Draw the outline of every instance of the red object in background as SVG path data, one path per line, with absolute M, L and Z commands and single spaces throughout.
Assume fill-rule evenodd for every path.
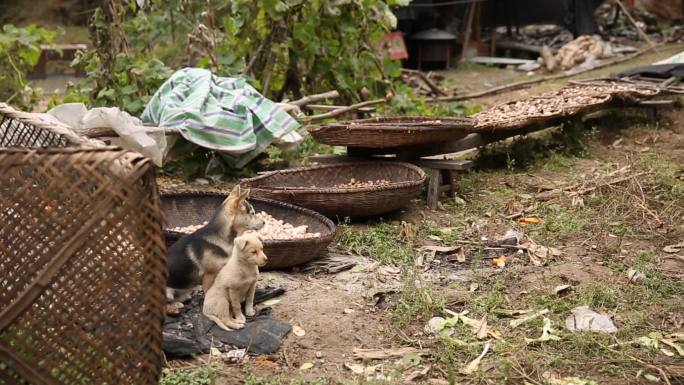
M 380 43 L 383 48 L 389 55 L 392 60 L 402 60 L 408 58 L 408 53 L 402 32 L 393 32 L 385 34 L 380 40 Z
M 628 7 L 633 7 L 635 4 L 635 0 L 623 0 L 623 4 Z

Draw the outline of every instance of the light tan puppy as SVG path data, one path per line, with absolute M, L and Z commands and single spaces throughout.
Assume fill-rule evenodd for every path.
M 257 233 L 247 232 L 235 238 L 232 255 L 226 264 L 219 272 L 210 288 L 206 293 L 203 306 L 203 313 L 220 327 L 227 330 L 244 328 L 246 318 L 241 309 L 241 300 L 245 298 L 245 312 L 247 316 L 253 316 L 255 312 L 253 304 L 255 291 L 260 267 L 266 265 L 267 257 L 263 251 L 263 244 Z

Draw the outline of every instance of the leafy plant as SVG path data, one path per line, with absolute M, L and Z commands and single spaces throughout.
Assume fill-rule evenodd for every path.
M 92 107 L 109 106 L 116 106 L 134 115 L 140 115 L 144 109 L 151 96 L 173 73 L 171 69 L 158 60 L 145 55 L 133 56 L 121 53 L 114 56 L 110 72 L 106 72 L 99 62 L 99 58 L 92 51 L 78 55 L 72 65 L 85 69 L 88 75 L 89 81 L 69 88 L 64 101 L 77 101 L 88 100 Z
M 37 103 L 37 92 L 29 86 L 25 76 L 26 72 L 30 71 L 39 61 L 41 53 L 41 44 L 52 44 L 56 35 L 56 31 L 49 31 L 43 28 L 32 25 L 23 28 L 19 28 L 7 23 L 0 32 L 0 100 L 17 106 L 23 109 L 30 109 Z
M 87 69 L 89 81 L 85 86 L 71 89 L 68 98 L 83 99 L 85 95 L 92 105 L 117 105 L 134 114 L 139 113 L 151 94 L 171 73 L 170 67 L 192 66 L 208 68 L 220 76 L 244 76 L 268 98 L 279 99 L 337 89 L 346 102 L 381 96 L 393 91 L 393 79 L 400 75 L 400 62 L 383 58 L 380 40 L 384 33 L 396 25 L 396 19 L 390 10 L 390 6 L 408 4 L 407 0 L 375 0 L 353 1 L 325 0 L 261 0 L 255 1 L 153 0 L 141 9 L 121 3 L 97 9 L 91 22 L 91 33 L 94 49 L 75 60 L 74 65 Z
M 204 367 L 197 369 L 183 369 L 171 371 L 165 370 L 159 384 L 162 385 L 211 385 L 215 376 L 215 370 L 210 367 Z

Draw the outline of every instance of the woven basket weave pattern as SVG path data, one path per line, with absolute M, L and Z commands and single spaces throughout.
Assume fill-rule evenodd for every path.
M 393 162 L 373 161 L 371 162 L 353 162 L 309 167 L 279 171 L 242 181 L 241 184 L 252 189 L 252 195 L 287 202 L 314 210 L 330 217 L 360 217 L 378 215 L 394 211 L 407 205 L 418 194 L 426 175 L 419 167 L 403 162 Z M 333 187 L 338 184 L 349 183 L 352 178 L 361 181 L 387 180 L 389 184 L 374 187 L 343 189 Z
M 161 225 L 161 214 L 152 165 L 141 156 L 112 148 L 90 149 L 72 147 L 60 149 L 0 149 L 0 285 L 0 363 L 0 384 L 30 383 L 51 384 L 157 384 L 161 370 L 161 327 L 164 315 L 165 256 Z M 66 140 L 57 136 L 48 138 L 51 145 L 64 144 Z M 33 146 L 32 139 L 26 138 L 12 143 Z
M 257 212 L 264 211 L 275 218 L 296 226 L 307 225 L 310 233 L 318 232 L 322 236 L 314 238 L 286 240 L 268 240 L 264 242 L 265 253 L 268 257 L 268 261 L 263 270 L 287 268 L 303 264 L 326 254 L 328 246 L 334 237 L 336 228 L 332 221 L 315 212 L 285 203 L 265 199 L 251 198 L 250 202 Z M 201 224 L 211 218 L 228 194 L 206 192 L 190 191 L 184 192 L 162 194 L 162 207 L 167 223 L 170 228 Z M 165 230 L 166 246 L 170 246 L 185 234 L 178 232 Z
M 404 117 L 374 118 L 327 124 L 311 127 L 307 130 L 319 142 L 331 145 L 335 145 L 372 148 L 388 148 L 427 143 L 441 142 L 447 140 L 456 140 L 465 136 L 473 126 L 473 122 L 466 118 L 440 117 L 423 117 L 408 116 Z

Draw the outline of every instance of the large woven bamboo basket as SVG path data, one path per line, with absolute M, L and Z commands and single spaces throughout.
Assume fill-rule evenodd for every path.
M 161 327 L 164 318 L 165 252 L 161 230 L 161 214 L 152 164 L 145 158 L 75 134 L 69 127 L 44 117 L 25 113 L 0 102 L 0 384 L 158 384 L 162 366 Z
M 326 124 L 308 127 L 308 131 L 318 142 L 331 145 L 371 148 L 389 148 L 459 139 L 467 135 L 474 124 L 472 120 L 467 118 L 407 116 L 403 117 L 386 117 L 355 120 L 344 122 Z
M 257 212 L 263 211 L 278 219 L 296 226 L 306 225 L 311 233 L 320 233 L 320 237 L 303 239 L 281 240 L 264 240 L 265 253 L 268 257 L 268 261 L 264 269 L 281 269 L 300 265 L 327 254 L 327 249 L 334 237 L 336 229 L 334 223 L 327 218 L 313 211 L 285 203 L 267 199 L 252 198 L 248 199 Z M 167 222 L 167 226 L 164 232 L 166 243 L 169 247 L 185 234 L 177 231 L 171 231 L 170 228 L 184 227 L 200 224 L 209 221 L 227 195 L 222 193 L 189 191 L 191 192 L 164 193 L 161 198 L 162 206 Z
M 419 168 L 409 163 L 389 161 L 368 161 L 333 164 L 277 171 L 254 178 L 241 181 L 242 185 L 251 189 L 253 195 L 287 202 L 314 210 L 330 217 L 366 217 L 388 213 L 406 206 L 416 197 L 425 179 L 425 173 Z M 349 183 L 352 178 L 361 181 L 385 180 L 390 183 L 378 186 L 358 188 L 335 188 L 340 184 Z
M 158 384 L 162 364 L 161 329 L 164 316 L 165 250 L 162 238 L 161 217 L 152 164 L 140 155 L 114 148 L 86 149 L 78 147 L 44 149 L 0 148 L 0 384 Z M 68 144 L 67 138 L 56 136 L 50 139 L 60 144 Z

